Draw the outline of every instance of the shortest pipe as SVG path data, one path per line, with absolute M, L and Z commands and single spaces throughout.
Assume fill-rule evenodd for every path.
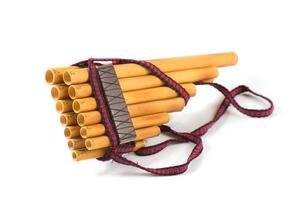
M 80 150 L 76 150 L 72 152 L 72 156 L 74 161 L 78 161 L 90 159 L 99 158 L 104 156 L 107 150 L 107 148 L 103 148 L 105 149 L 88 150 L 84 149 Z M 137 141 L 135 144 L 134 150 L 132 151 L 136 151 L 141 148 L 145 146 L 145 143 L 142 139 L 142 141 Z
M 99 149 L 104 148 L 111 146 L 110 140 L 109 137 L 105 136 L 101 136 L 99 137 L 89 138 L 85 140 L 85 147 L 89 150 Z M 149 127 L 135 130 L 136 136 L 135 140 L 137 141 L 140 140 L 157 136 L 160 134 L 160 128 L 157 126 L 151 126 L 153 127 Z M 83 139 L 82 141 L 84 141 Z

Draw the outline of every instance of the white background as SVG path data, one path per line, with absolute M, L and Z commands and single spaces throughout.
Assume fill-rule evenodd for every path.
M 231 0 L 227 1 L 93 1 L 0 1 L 0 47 L 1 65 L 0 82 L 1 92 L 0 199 L 108 199 L 112 198 L 151 199 L 262 199 L 300 199 L 300 179 L 299 84 L 299 71 L 300 33 L 299 28 L 300 8 L 297 0 L 273 1 L 254 0 L 250 1 Z M 262 119 L 253 119 L 242 115 L 231 107 L 225 116 L 204 137 L 204 150 L 201 156 L 192 163 L 186 174 L 170 177 L 158 177 L 149 175 L 137 169 L 108 162 L 104 163 L 94 160 L 79 162 L 72 161 L 50 94 L 50 87 L 44 82 L 44 72 L 49 67 L 69 64 L 91 57 L 116 57 L 144 59 L 223 52 L 234 51 L 239 55 L 239 62 L 237 66 L 220 69 L 220 76 L 216 81 L 230 88 L 243 84 L 273 99 L 276 107 L 273 117 Z M 172 114 L 171 125 L 178 130 L 190 131 L 211 119 L 222 98 L 218 92 L 207 86 L 198 87 L 198 96 L 192 99 L 184 111 L 176 114 Z M 129 157 L 151 167 L 160 167 L 183 162 L 191 149 L 191 144 L 173 146 L 156 156 L 144 158 Z M 263 102 L 242 97 L 238 99 L 242 105 L 259 108 L 266 106 Z

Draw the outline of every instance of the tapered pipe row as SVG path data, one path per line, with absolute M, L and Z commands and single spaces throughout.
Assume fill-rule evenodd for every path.
M 60 120 L 61 124 L 65 127 L 64 132 L 65 136 L 68 140 L 68 146 L 73 151 L 72 156 L 74 160 L 82 160 L 101 157 L 103 156 L 111 144 L 109 139 L 106 135 L 105 127 L 102 123 L 102 118 L 101 114 L 97 109 L 97 102 L 93 95 L 92 89 L 89 83 L 88 68 L 81 68 L 74 66 L 68 67 L 52 68 L 47 71 L 45 76 L 47 83 L 52 84 L 51 95 L 56 102 L 56 108 L 57 112 L 61 113 Z M 160 79 L 153 75 L 145 68 L 136 64 L 120 64 L 114 66 L 119 82 L 136 134 L 135 151 L 144 146 L 144 139 L 154 137 L 160 135 L 160 130 L 158 126 L 169 122 L 169 112 L 174 112 L 182 110 L 185 105 L 183 98 L 179 97 L 175 91 L 165 85 Z M 233 65 L 237 62 L 237 57 L 235 53 L 229 53 L 205 55 L 199 56 L 193 56 L 165 59 L 149 60 L 174 80 L 179 83 L 192 96 L 196 95 L 195 81 L 212 82 L 218 75 L 218 67 Z
M 103 156 L 103 152 L 105 152 L 106 148 L 110 146 L 109 139 L 107 136 L 100 136 L 105 134 L 105 129 L 104 125 L 100 123 L 90 126 L 80 127 L 77 122 L 80 121 L 80 116 L 78 119 L 78 114 L 73 111 L 72 105 L 72 101 L 68 96 L 62 100 L 58 100 L 56 103 L 56 109 L 59 113 L 63 113 L 60 118 L 61 124 L 66 126 L 64 132 L 67 139 L 68 137 L 68 147 L 73 151 L 72 155 L 75 160 L 79 160 L 98 157 Z M 137 139 L 135 150 L 136 150 L 144 146 L 144 139 L 157 136 L 161 132 L 157 125 L 161 125 L 168 122 L 169 118 L 168 113 L 157 113 L 152 115 L 148 115 L 136 118 L 132 118 L 133 124 L 136 131 L 136 141 Z M 51 93 L 54 99 L 57 99 L 57 93 L 52 90 Z M 67 85 L 54 85 L 53 88 L 60 88 Z M 86 137 L 90 139 L 86 142 Z M 90 150 L 94 150 L 91 153 Z M 65 88 L 63 91 L 66 92 Z M 83 129 L 81 132 L 81 127 Z

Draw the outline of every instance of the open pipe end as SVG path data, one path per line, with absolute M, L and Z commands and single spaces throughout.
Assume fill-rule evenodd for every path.
M 66 71 L 63 73 L 63 79 L 66 84 L 69 85 L 71 84 L 72 80 L 70 72 Z
M 92 147 L 92 142 L 90 140 L 86 140 L 85 143 L 86 148 L 90 150 Z
M 63 113 L 64 109 L 64 107 L 62 103 L 63 102 L 58 102 L 60 101 L 56 102 L 56 108 L 57 112 L 62 113 Z
M 48 70 L 47 70 L 45 75 L 45 79 L 48 84 L 54 84 L 54 76 L 55 76 L 53 71 L 50 69 Z
M 67 126 L 67 120 L 65 116 L 63 115 L 61 116 L 60 117 L 60 123 L 65 126 L 66 124 Z
M 75 99 L 77 98 L 76 92 L 76 88 L 75 90 L 74 86 L 70 86 L 68 89 L 68 93 L 70 97 L 70 98 Z
M 78 156 L 77 152 L 73 151 L 75 152 L 72 152 L 72 157 L 74 161 L 78 161 L 79 159 L 78 160 Z
M 75 144 L 74 143 L 71 139 L 69 142 L 68 140 L 68 147 L 71 149 L 73 149 Z
M 55 86 L 51 88 L 51 95 L 54 100 L 58 100 L 60 97 L 60 93 L 57 87 L 55 87 Z
M 85 125 L 85 119 L 83 115 L 82 114 L 78 114 L 77 119 L 77 123 L 81 126 Z
M 64 131 L 64 134 L 66 138 L 70 138 L 71 137 L 71 133 L 69 128 L 67 126 Z
M 72 105 L 72 107 L 75 113 L 76 112 L 77 113 L 81 111 L 81 106 L 79 102 L 75 100 L 74 101 Z
M 80 130 L 80 134 L 82 138 L 86 138 L 87 136 L 87 128 L 85 127 L 81 127 Z

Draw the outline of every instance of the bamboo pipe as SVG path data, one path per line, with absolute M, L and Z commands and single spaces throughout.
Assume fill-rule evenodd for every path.
M 78 99 L 92 96 L 92 88 L 90 84 L 88 83 L 84 83 L 80 84 L 70 85 L 68 91 L 69 97 L 72 99 Z M 129 93 L 129 91 L 123 93 L 125 99 L 130 99 L 131 93 Z M 205 82 L 213 82 L 214 78 L 210 78 L 212 79 L 207 79 L 201 81 Z M 133 91 L 131 92 L 135 92 L 137 91 Z M 141 91 L 143 91 L 142 89 Z M 183 87 L 183 84 L 182 85 Z M 128 93 L 130 94 L 127 94 Z
M 71 99 L 75 99 L 87 97 L 92 96 L 92 89 L 91 85 L 87 83 L 83 83 L 83 84 L 70 85 L 69 90 L 68 88 L 68 93 Z
M 129 92 L 124 93 L 124 98 L 127 105 L 135 104 L 136 103 L 140 103 L 158 100 L 173 98 L 178 96 L 178 93 L 174 90 L 168 87 L 156 87 L 158 88 L 154 88 Z M 93 97 L 86 97 L 88 98 L 76 99 L 73 102 L 72 107 L 75 113 L 79 113 L 84 112 L 95 110 L 97 109 L 97 103 L 95 98 Z M 196 88 L 194 84 L 190 83 L 191 84 L 183 84 L 182 87 L 186 89 L 190 96 L 195 96 L 196 92 Z
M 48 84 L 58 84 L 63 83 L 63 75 L 64 71 L 71 69 L 76 69 L 79 67 L 73 66 L 70 66 L 66 67 L 61 67 L 55 68 L 51 68 L 47 70 L 45 75 L 45 79 Z
M 65 137 L 70 139 L 73 138 L 80 137 L 80 131 L 81 127 L 79 126 L 67 126 L 66 128 L 65 126 L 64 133 Z
M 176 97 L 178 98 L 167 99 L 136 104 L 133 104 L 128 106 L 128 110 L 130 117 L 136 117 L 140 116 L 147 115 L 164 112 L 172 112 L 179 111 L 183 109 L 185 105 L 184 99 L 180 97 Z M 77 115 L 77 121 L 78 125 L 83 126 L 100 123 L 101 119 L 101 114 L 97 111 L 91 111 L 87 112 L 81 113 Z
M 157 66 L 162 72 L 171 72 L 199 68 L 211 66 L 215 66 L 220 67 L 232 65 L 236 64 L 238 59 L 236 54 L 232 52 L 228 52 L 230 53 L 225 53 L 195 56 L 189 56 L 173 58 L 150 60 L 150 62 Z M 115 65 L 114 67 L 116 74 L 119 79 L 124 78 L 137 76 L 141 76 L 145 75 L 150 74 L 150 71 L 143 67 L 136 64 L 122 64 L 120 65 Z M 63 76 L 64 82 L 68 85 L 81 83 L 88 82 L 89 78 L 88 69 L 86 68 L 82 68 L 80 69 L 71 69 L 66 71 Z
M 218 75 L 218 71 L 216 67 L 211 67 L 207 68 L 197 69 L 181 71 L 167 73 L 167 75 L 180 84 L 185 83 L 189 83 L 197 81 L 216 78 Z M 147 75 L 149 76 L 144 76 L 128 78 L 119 79 L 119 82 L 121 89 L 124 93 L 130 91 L 134 90 L 138 90 L 157 87 L 164 85 L 164 82 L 157 77 L 153 75 Z M 68 91 L 70 98 L 74 99 L 92 96 L 92 86 L 88 83 L 83 83 L 85 84 L 71 85 Z
M 68 143 L 68 147 L 73 150 L 85 148 L 85 141 L 83 139 L 79 138 L 75 138 L 73 139 L 69 139 L 67 145 Z
M 104 156 L 107 150 L 105 147 L 104 149 L 88 150 L 85 149 L 81 150 L 76 150 L 72 152 L 72 154 L 73 160 L 77 161 L 84 160 L 88 159 L 99 158 Z M 137 141 L 133 150 L 134 151 L 136 151 L 145 146 L 145 142 L 143 141 Z
M 68 89 L 69 86 L 63 85 L 54 85 L 51 89 L 51 95 L 54 100 L 58 100 L 65 99 L 69 98 Z
M 65 114 L 61 114 L 60 119 L 60 123 L 64 126 L 76 125 L 77 123 L 77 114 L 75 113 L 63 113 Z
M 132 121 L 133 127 L 136 129 L 148 127 L 153 126 L 158 126 L 169 122 L 169 117 L 168 113 L 157 113 L 159 114 L 145 115 L 147 116 L 136 117 L 131 119 Z M 88 138 L 100 136 L 105 134 L 106 130 L 105 131 L 105 126 L 102 124 L 94 124 L 96 125 L 85 126 L 80 128 L 80 136 L 83 138 Z M 76 129 L 76 134 L 74 134 L 75 137 L 79 135 L 77 135 L 77 131 Z
M 96 124 L 100 122 L 101 120 L 101 116 L 100 112 L 96 111 L 89 111 L 91 112 L 82 113 L 78 114 L 77 117 L 77 124 L 81 126 L 91 125 L 92 124 Z
M 110 146 L 111 145 L 109 137 L 105 136 L 101 136 L 99 137 L 89 138 L 85 140 L 85 145 L 88 150 L 91 150 L 105 148 Z M 156 126 L 152 126 L 154 127 L 149 127 L 135 130 L 136 134 L 136 141 L 140 140 L 157 136 L 160 134 L 160 128 Z
M 72 106 L 73 100 L 68 99 L 66 100 L 58 100 L 56 103 L 56 109 L 58 113 L 61 113 L 72 112 L 73 110 Z

